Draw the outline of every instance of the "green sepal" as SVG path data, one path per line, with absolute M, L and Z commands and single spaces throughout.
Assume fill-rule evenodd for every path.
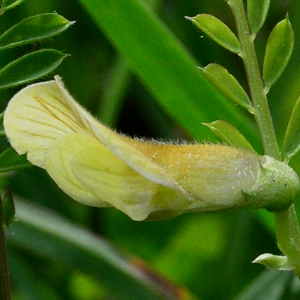
M 233 75 L 230 74 L 223 66 L 216 64 L 212 63 L 205 67 L 200 69 L 205 76 L 213 85 L 227 96 L 227 97 L 248 110 L 251 114 L 254 112 L 252 104 L 250 99 L 245 91 Z
M 294 44 L 294 35 L 292 27 L 290 22 L 288 18 L 286 18 L 277 24 L 272 31 L 268 39 L 265 54 L 263 66 L 263 78 L 265 86 L 267 92 L 274 83 L 276 82 L 283 72 L 291 56 L 293 50 Z
M 26 159 L 26 155 L 20 155 L 12 148 L 8 148 L 8 149 L 1 153 L 0 156 L 0 174 L 5 173 L 12 171 L 29 167 L 33 165 Z
M 5 11 L 13 8 L 25 1 L 26 0 L 4 0 L 2 1 L 1 10 Z
M 7 65 L 2 69 L 0 71 L 0 89 L 7 88 L 19 85 L 30 82 L 46 75 L 51 72 L 61 64 L 66 55 L 59 51 L 51 49 L 45 49 L 37 51 L 27 54 Z
M 2 199 L 2 225 L 4 225 L 10 228 L 10 224 L 14 221 L 15 217 L 15 207 L 12 192 L 10 186 L 7 191 L 4 195 Z
M 266 19 L 269 9 L 270 4 L 270 0 L 248 0 L 247 3 L 247 15 L 248 21 L 252 34 L 255 35 L 262 27 Z
M 261 208 L 263 207 L 272 212 L 284 210 L 288 208 L 295 200 L 299 193 L 299 178 L 296 172 L 286 164 L 268 156 L 261 156 L 259 163 L 259 169 L 256 181 L 252 188 L 248 190 L 243 190 L 242 192 L 248 201 L 251 201 L 252 208 Z
M 194 17 L 185 17 L 189 20 L 194 24 L 217 43 L 230 51 L 234 53 L 240 53 L 240 44 L 238 39 L 234 33 L 229 29 L 230 28 L 217 18 L 211 15 L 207 14 L 200 14 Z
M 293 109 L 285 134 L 284 140 L 283 151 L 285 159 L 289 159 L 295 155 L 297 154 L 300 149 L 300 97 L 299 97 L 296 102 Z
M 280 256 L 267 253 L 266 253 L 257 257 L 253 262 L 254 263 L 258 263 L 263 265 L 268 268 L 283 271 L 290 271 L 294 269 L 295 268 L 289 261 L 286 256 Z
M 0 50 L 6 49 L 38 41 L 47 38 L 49 38 L 62 32 L 66 30 L 73 23 L 61 16 L 53 13 L 48 13 L 46 14 L 36 15 L 23 20 L 12 27 L 0 36 Z
M 204 125 L 208 127 L 220 141 L 229 146 L 233 147 L 242 148 L 250 151 L 255 152 L 255 151 L 251 145 L 246 139 L 234 126 L 227 122 L 222 120 L 218 120 L 210 123 L 201 123 Z

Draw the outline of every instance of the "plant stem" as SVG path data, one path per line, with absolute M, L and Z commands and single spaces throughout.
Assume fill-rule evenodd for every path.
M 3 218 L 2 211 L 3 213 L 2 205 L 2 201 L 0 197 L 0 299 L 3 300 L 11 300 L 11 293 L 9 275 L 7 259 L 5 238 L 3 225 Z
M 241 56 L 245 66 L 252 100 L 254 108 L 254 114 L 259 131 L 261 136 L 265 154 L 273 157 L 278 160 L 282 160 L 277 141 L 267 100 L 266 94 L 264 90 L 264 86 L 258 64 L 254 44 L 246 18 L 243 2 L 242 0 L 229 0 L 228 2 L 234 14 L 241 48 Z M 300 231 L 296 211 L 294 205 L 291 205 L 287 210 L 274 213 L 275 217 L 276 234 L 279 248 L 287 257 L 294 267 L 296 275 L 300 278 Z
M 230 0 L 229 3 L 234 14 L 237 27 L 238 35 L 241 47 L 241 56 L 245 66 L 252 100 L 254 108 L 254 114 L 259 131 L 261 136 L 265 154 L 273 157 L 278 160 L 281 160 L 281 156 L 278 145 L 266 96 L 260 72 L 255 50 L 253 41 L 247 21 L 244 8 L 243 1 L 241 0 Z
M 295 267 L 295 272 L 300 279 L 300 231 L 295 208 L 292 203 L 288 210 L 275 213 L 275 219 L 276 233 L 278 242 L 278 246 L 282 252 L 286 254 L 287 257 L 291 264 Z

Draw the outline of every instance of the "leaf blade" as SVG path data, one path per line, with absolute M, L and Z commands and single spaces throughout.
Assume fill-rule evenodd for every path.
M 207 14 L 200 14 L 194 17 L 185 17 L 189 20 L 200 29 L 221 46 L 234 53 L 240 53 L 240 44 L 236 35 L 229 29 L 230 28 L 217 18 L 211 15 Z
M 286 18 L 277 24 L 272 31 L 268 39 L 266 48 L 264 61 L 263 66 L 263 78 L 266 89 L 268 91 L 272 85 L 276 82 L 283 72 L 291 56 L 293 50 L 294 44 L 294 35 L 292 27 L 290 22 L 288 18 Z
M 0 174 L 25 168 L 33 166 L 27 160 L 25 155 L 20 155 L 11 147 L 6 150 L 0 154 Z
M 59 51 L 51 49 L 45 49 L 37 51 L 25 55 L 18 59 L 5 66 L 4 68 L 0 70 L 0 89 L 7 88 L 23 84 L 34 80 L 38 78 L 46 75 L 51 72 L 61 64 L 66 55 Z
M 74 23 L 69 21 L 63 17 L 59 15 L 51 13 L 47 13 L 34 16 L 27 18 L 16 24 L 0 36 L 0 50 L 6 49 L 30 43 L 38 41 L 47 38 L 49 38 L 62 32 L 68 28 Z
M 262 27 L 263 26 L 267 16 L 269 9 L 270 4 L 270 0 L 248 0 L 247 3 L 247 15 L 250 28 L 252 32 L 252 34 L 256 35 Z
M 205 67 L 200 69 L 209 81 L 217 88 L 224 93 L 227 97 L 248 110 L 249 112 L 253 113 L 253 107 L 251 103 L 250 99 L 245 91 L 239 83 L 225 68 L 220 65 L 212 63 Z
M 203 125 L 207 126 L 216 136 L 221 141 L 229 146 L 233 147 L 242 148 L 250 151 L 255 152 L 255 151 L 251 145 L 239 131 L 233 126 L 229 123 L 225 121 L 219 120 L 209 123 L 203 123 Z
M 298 153 L 300 149 L 300 97 L 299 97 L 296 102 L 292 111 L 292 113 L 285 133 L 283 150 L 285 158 L 289 159 Z
M 5 11 L 13 8 L 25 1 L 26 0 L 3 0 L 2 3 L 1 9 L 3 9 Z

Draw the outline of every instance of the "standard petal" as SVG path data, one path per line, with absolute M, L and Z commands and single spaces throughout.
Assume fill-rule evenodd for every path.
M 106 130 L 111 131 L 98 122 L 97 120 L 73 99 L 64 86 L 59 76 L 55 76 L 55 81 L 50 81 L 31 85 L 23 89 L 14 96 L 9 103 L 5 112 L 4 119 L 4 126 L 6 134 L 9 138 L 11 144 L 19 154 L 27 153 L 27 157 L 29 161 L 38 166 L 44 168 L 44 163 L 43 161 L 45 152 L 49 149 L 54 141 L 67 134 L 74 133 L 85 133 L 95 137 L 94 129 L 99 127 L 104 131 Z
M 29 161 L 38 166 L 44 168 L 44 163 L 43 161 L 45 152 L 49 149 L 54 141 L 64 135 L 71 133 L 84 131 L 84 126 L 67 104 L 65 100 L 65 96 L 55 81 L 44 82 L 28 86 L 15 95 L 9 103 L 4 115 L 4 126 L 6 134 L 9 138 L 11 144 L 19 154 L 27 153 L 27 157 Z

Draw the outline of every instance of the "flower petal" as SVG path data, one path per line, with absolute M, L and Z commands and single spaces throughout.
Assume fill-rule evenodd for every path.
M 72 172 L 72 157 L 76 151 L 80 151 L 82 149 L 87 149 L 92 146 L 99 144 L 98 141 L 85 134 L 79 133 L 71 133 L 60 138 L 53 142 L 49 150 L 45 152 L 44 163 L 47 172 L 62 190 L 75 200 L 87 205 L 96 206 L 110 206 L 110 204 L 101 200 L 95 196 L 88 190 L 81 183 L 74 175 Z
M 188 193 L 189 198 L 192 199 L 190 206 L 185 209 L 198 209 L 204 211 L 214 211 L 216 207 L 226 209 L 232 206 L 238 207 L 243 200 L 241 190 L 250 188 L 254 185 L 257 175 L 259 164 L 259 156 L 252 152 L 241 149 L 220 145 L 196 144 L 185 144 L 179 145 L 152 143 L 133 141 L 145 157 L 151 157 L 155 163 L 163 169 L 175 181 L 179 184 L 184 193 Z
M 252 151 L 220 145 L 186 144 L 174 144 L 132 139 L 116 133 L 99 122 L 73 99 L 57 75 L 54 81 L 31 85 L 17 93 L 10 102 L 4 114 L 4 127 L 11 144 L 19 154 L 27 153 L 28 160 L 45 169 L 63 191 L 79 202 L 94 206 L 113 206 L 119 209 L 135 220 L 153 219 L 173 217 L 184 212 L 211 211 L 230 209 L 258 208 L 265 207 L 271 210 L 285 209 L 296 198 L 299 188 L 299 180 L 296 173 L 285 164 L 274 159 L 260 156 Z
M 133 169 L 102 145 L 99 143 L 95 144 L 90 137 L 81 135 L 80 139 L 85 140 L 86 147 L 81 149 L 74 154 L 71 159 L 72 172 L 84 187 L 93 193 L 98 199 L 109 202 L 113 206 L 119 209 L 135 220 L 144 220 L 154 211 L 167 208 L 171 210 L 184 210 L 190 203 L 183 193 L 177 192 L 147 179 Z
M 11 144 L 19 154 L 27 153 L 27 157 L 29 161 L 38 166 L 44 168 L 44 157 L 45 153 L 51 146 L 54 141 L 64 135 L 76 132 L 84 132 L 93 136 L 93 132 L 89 120 L 97 125 L 97 121 L 75 101 L 64 87 L 59 77 L 56 75 L 56 81 L 52 81 L 30 85 L 19 92 L 13 97 L 6 108 L 4 120 L 4 126 L 6 134 L 9 138 Z

